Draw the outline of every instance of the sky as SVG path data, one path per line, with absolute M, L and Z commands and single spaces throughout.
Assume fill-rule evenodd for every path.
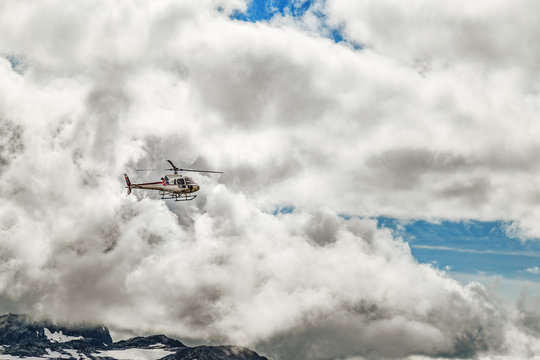
M 189 344 L 235 344 L 251 348 L 273 360 L 308 359 L 540 359 L 540 226 L 538 222 L 540 196 L 538 55 L 539 5 L 531 0 L 486 0 L 439 2 L 424 0 L 324 0 L 258 1 L 236 0 L 160 1 L 140 0 L 6 1 L 0 7 L 0 312 L 22 312 L 63 322 L 106 324 L 116 337 L 163 333 Z M 166 172 L 135 172 L 141 168 L 168 168 L 167 158 L 180 167 L 219 170 L 225 174 L 193 174 L 201 189 L 194 202 L 160 201 L 158 194 L 136 190 L 127 197 L 122 173 L 128 173 L 132 182 L 154 181 Z

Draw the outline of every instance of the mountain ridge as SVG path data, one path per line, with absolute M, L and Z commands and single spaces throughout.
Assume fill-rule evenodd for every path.
M 24 314 L 10 314 L 0 315 L 0 359 L 53 359 L 57 358 L 66 359 L 104 359 L 111 360 L 115 359 L 174 360 L 269 360 L 246 348 L 232 345 L 214 346 L 205 345 L 193 347 L 186 346 L 180 341 L 161 334 L 148 336 L 139 336 L 114 343 L 106 326 L 76 326 L 56 324 L 46 320 L 37 321 Z

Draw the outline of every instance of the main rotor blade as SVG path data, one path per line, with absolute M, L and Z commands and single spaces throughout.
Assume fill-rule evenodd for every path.
M 184 169 L 176 167 L 170 160 L 167 160 L 173 167 L 174 168 L 164 169 L 162 170 L 171 171 L 176 171 L 174 172 L 183 171 L 190 172 L 209 173 L 217 173 L 222 174 L 225 172 L 219 171 L 208 170 L 190 169 Z M 162 171 L 159 169 L 137 169 L 134 171 Z
M 190 169 L 182 169 L 178 168 L 178 171 L 187 171 L 191 172 L 208 173 L 218 173 L 222 174 L 225 172 L 219 171 L 206 170 Z
M 164 169 L 167 170 L 174 171 L 175 173 L 175 174 L 179 171 L 197 172 L 202 173 L 220 173 L 222 174 L 224 172 L 218 171 L 207 170 L 189 169 L 185 169 L 179 168 L 174 165 L 171 160 L 166 160 L 171 164 L 172 168 L 173 169 Z

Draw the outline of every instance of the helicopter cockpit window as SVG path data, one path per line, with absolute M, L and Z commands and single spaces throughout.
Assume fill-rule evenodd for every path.
M 192 178 L 188 177 L 184 178 L 186 179 L 186 183 L 189 185 L 195 185 L 195 183 Z
M 181 186 L 184 186 L 185 185 L 184 180 L 183 178 L 178 178 L 177 180 L 177 184 Z

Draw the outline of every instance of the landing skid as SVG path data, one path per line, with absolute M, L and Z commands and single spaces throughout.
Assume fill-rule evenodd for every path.
M 160 191 L 159 194 L 161 195 L 161 199 L 173 199 L 176 201 L 190 201 L 196 198 L 197 196 L 198 195 L 190 194 L 182 194 L 172 193 Z

